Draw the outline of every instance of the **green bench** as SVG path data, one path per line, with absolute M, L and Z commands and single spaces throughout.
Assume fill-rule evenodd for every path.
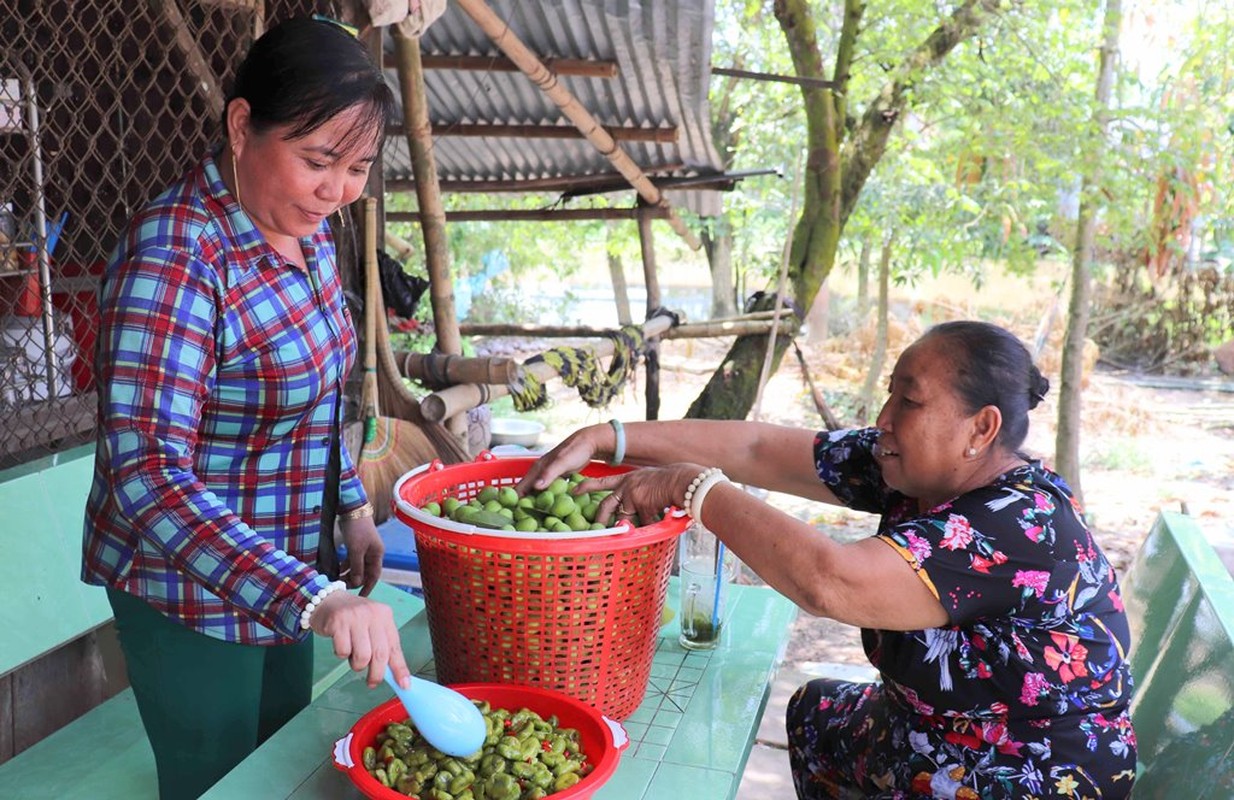
M 0 530 L 0 556 L 10 568 L 0 587 L 0 786 L 0 798 L 15 800 L 86 797 L 96 800 L 142 800 L 158 797 L 154 760 L 127 682 L 111 625 L 111 611 L 104 590 L 79 581 L 81 530 L 85 500 L 92 472 L 93 448 L 85 447 L 0 473 L 0 507 L 6 510 L 6 522 Z M 349 672 L 347 664 L 333 656 L 331 641 L 317 636 L 315 643 L 314 698 Z M 420 613 L 424 601 L 383 583 L 374 590 L 373 598 L 391 605 L 400 626 Z M 82 682 L 96 684 L 83 691 Z
M 1136 798 L 1184 798 L 1202 800 L 1234 797 L 1234 579 L 1192 517 L 1162 512 L 1121 582 L 1134 640 L 1130 663 L 1137 687 L 1132 709 L 1139 749 L 1139 775 L 1134 793 Z

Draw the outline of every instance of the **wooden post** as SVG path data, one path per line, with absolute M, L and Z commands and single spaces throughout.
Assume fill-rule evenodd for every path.
M 458 328 L 450 270 L 448 244 L 445 232 L 445 218 L 433 155 L 427 93 L 420 58 L 420 44 L 418 39 L 404 35 L 397 25 L 390 28 L 396 47 L 400 88 L 404 110 L 404 127 L 407 132 L 421 222 L 430 287 L 430 295 L 438 350 L 445 354 L 462 354 L 461 337 Z M 466 437 L 466 418 L 446 419 L 446 427 L 456 436 Z
M 661 305 L 653 238 L 652 221 L 650 214 L 639 214 L 638 227 L 646 291 L 646 315 L 648 319 Z M 646 345 L 646 420 L 657 420 L 660 405 L 659 386 L 659 359 L 660 341 L 658 337 L 648 337 Z

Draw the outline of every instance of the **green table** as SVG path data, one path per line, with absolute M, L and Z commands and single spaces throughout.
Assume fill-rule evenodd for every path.
M 632 800 L 679 797 L 731 798 L 735 795 L 798 609 L 775 591 L 763 587 L 733 586 L 729 616 L 719 648 L 709 652 L 690 652 L 679 646 L 677 621 L 662 627 L 646 696 L 639 708 L 623 723 L 631 740 L 613 777 L 595 794 L 596 800 Z M 320 695 L 313 704 L 208 792 L 202 800 L 350 799 L 363 797 L 347 777 L 333 766 L 332 747 L 362 715 L 391 696 L 387 688 L 370 691 L 356 675 L 350 673 Z M 410 667 L 420 675 L 432 675 L 432 656 L 425 614 L 419 613 L 402 627 L 404 650 Z M 674 578 L 669 586 L 669 602 L 675 607 L 679 591 Z

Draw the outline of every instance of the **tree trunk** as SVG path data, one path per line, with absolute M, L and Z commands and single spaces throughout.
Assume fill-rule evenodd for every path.
M 1008 0 L 966 0 L 890 72 L 887 81 L 867 106 L 849 138 L 845 140 L 848 83 L 865 3 L 861 0 L 844 0 L 844 14 L 832 76 L 836 89 L 802 86 L 807 123 L 806 162 L 802 212 L 794 229 L 788 277 L 792 292 L 789 302 L 799 309 L 808 309 L 832 269 L 842 229 L 873 169 L 885 151 L 893 127 L 908 106 L 911 89 L 956 46 L 971 37 Z M 755 399 L 767 341 L 760 337 L 739 337 L 686 415 L 695 418 L 746 418 Z M 823 78 L 824 67 L 809 0 L 774 0 L 774 12 L 787 41 L 797 76 Z M 787 343 L 778 338 L 771 370 L 777 369 Z M 762 308 L 772 308 L 775 302 L 772 296 Z
M 874 349 L 866 379 L 861 390 L 860 411 L 859 418 L 862 425 L 870 424 L 875 392 L 878 387 L 885 364 L 888 346 L 889 294 L 891 263 L 898 233 L 893 229 L 885 239 L 880 256 L 878 278 L 877 323 Z
M 817 294 L 806 316 L 806 341 L 813 344 L 823 343 L 828 337 L 829 329 L 830 294 L 828 286 L 825 282 Z
M 863 321 L 869 309 L 869 273 L 871 248 L 870 236 L 867 234 L 861 238 L 859 256 L 857 266 L 857 321 Z
M 1069 304 L 1068 323 L 1063 346 L 1055 452 L 1055 468 L 1070 485 L 1077 499 L 1083 503 L 1079 451 L 1081 423 L 1081 396 L 1083 376 L 1083 355 L 1091 304 L 1091 267 L 1102 176 L 1101 167 L 1107 147 L 1109 104 L 1118 52 L 1121 21 L 1121 0 L 1107 0 L 1104 21 L 1104 30 L 1094 108 L 1095 126 L 1093 148 L 1086 162 L 1090 168 L 1083 178 L 1072 272 L 1072 290 Z
M 726 217 L 721 217 L 716 220 L 714 232 L 709 226 L 703 229 L 701 238 L 709 263 L 712 285 L 711 319 L 735 316 L 736 310 L 732 262 L 733 242 L 732 229 Z
M 628 289 L 623 263 L 612 240 L 618 222 L 610 221 L 607 225 L 606 233 L 609 240 L 606 250 L 608 263 L 619 325 L 624 326 L 632 324 L 632 318 L 629 300 Z

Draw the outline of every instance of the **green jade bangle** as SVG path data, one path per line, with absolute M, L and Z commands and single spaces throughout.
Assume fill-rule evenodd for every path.
M 615 434 L 615 445 L 612 457 L 607 463 L 611 466 L 620 466 L 624 460 L 626 451 L 626 438 L 623 423 L 619 420 L 613 419 L 608 422 L 613 429 Z

